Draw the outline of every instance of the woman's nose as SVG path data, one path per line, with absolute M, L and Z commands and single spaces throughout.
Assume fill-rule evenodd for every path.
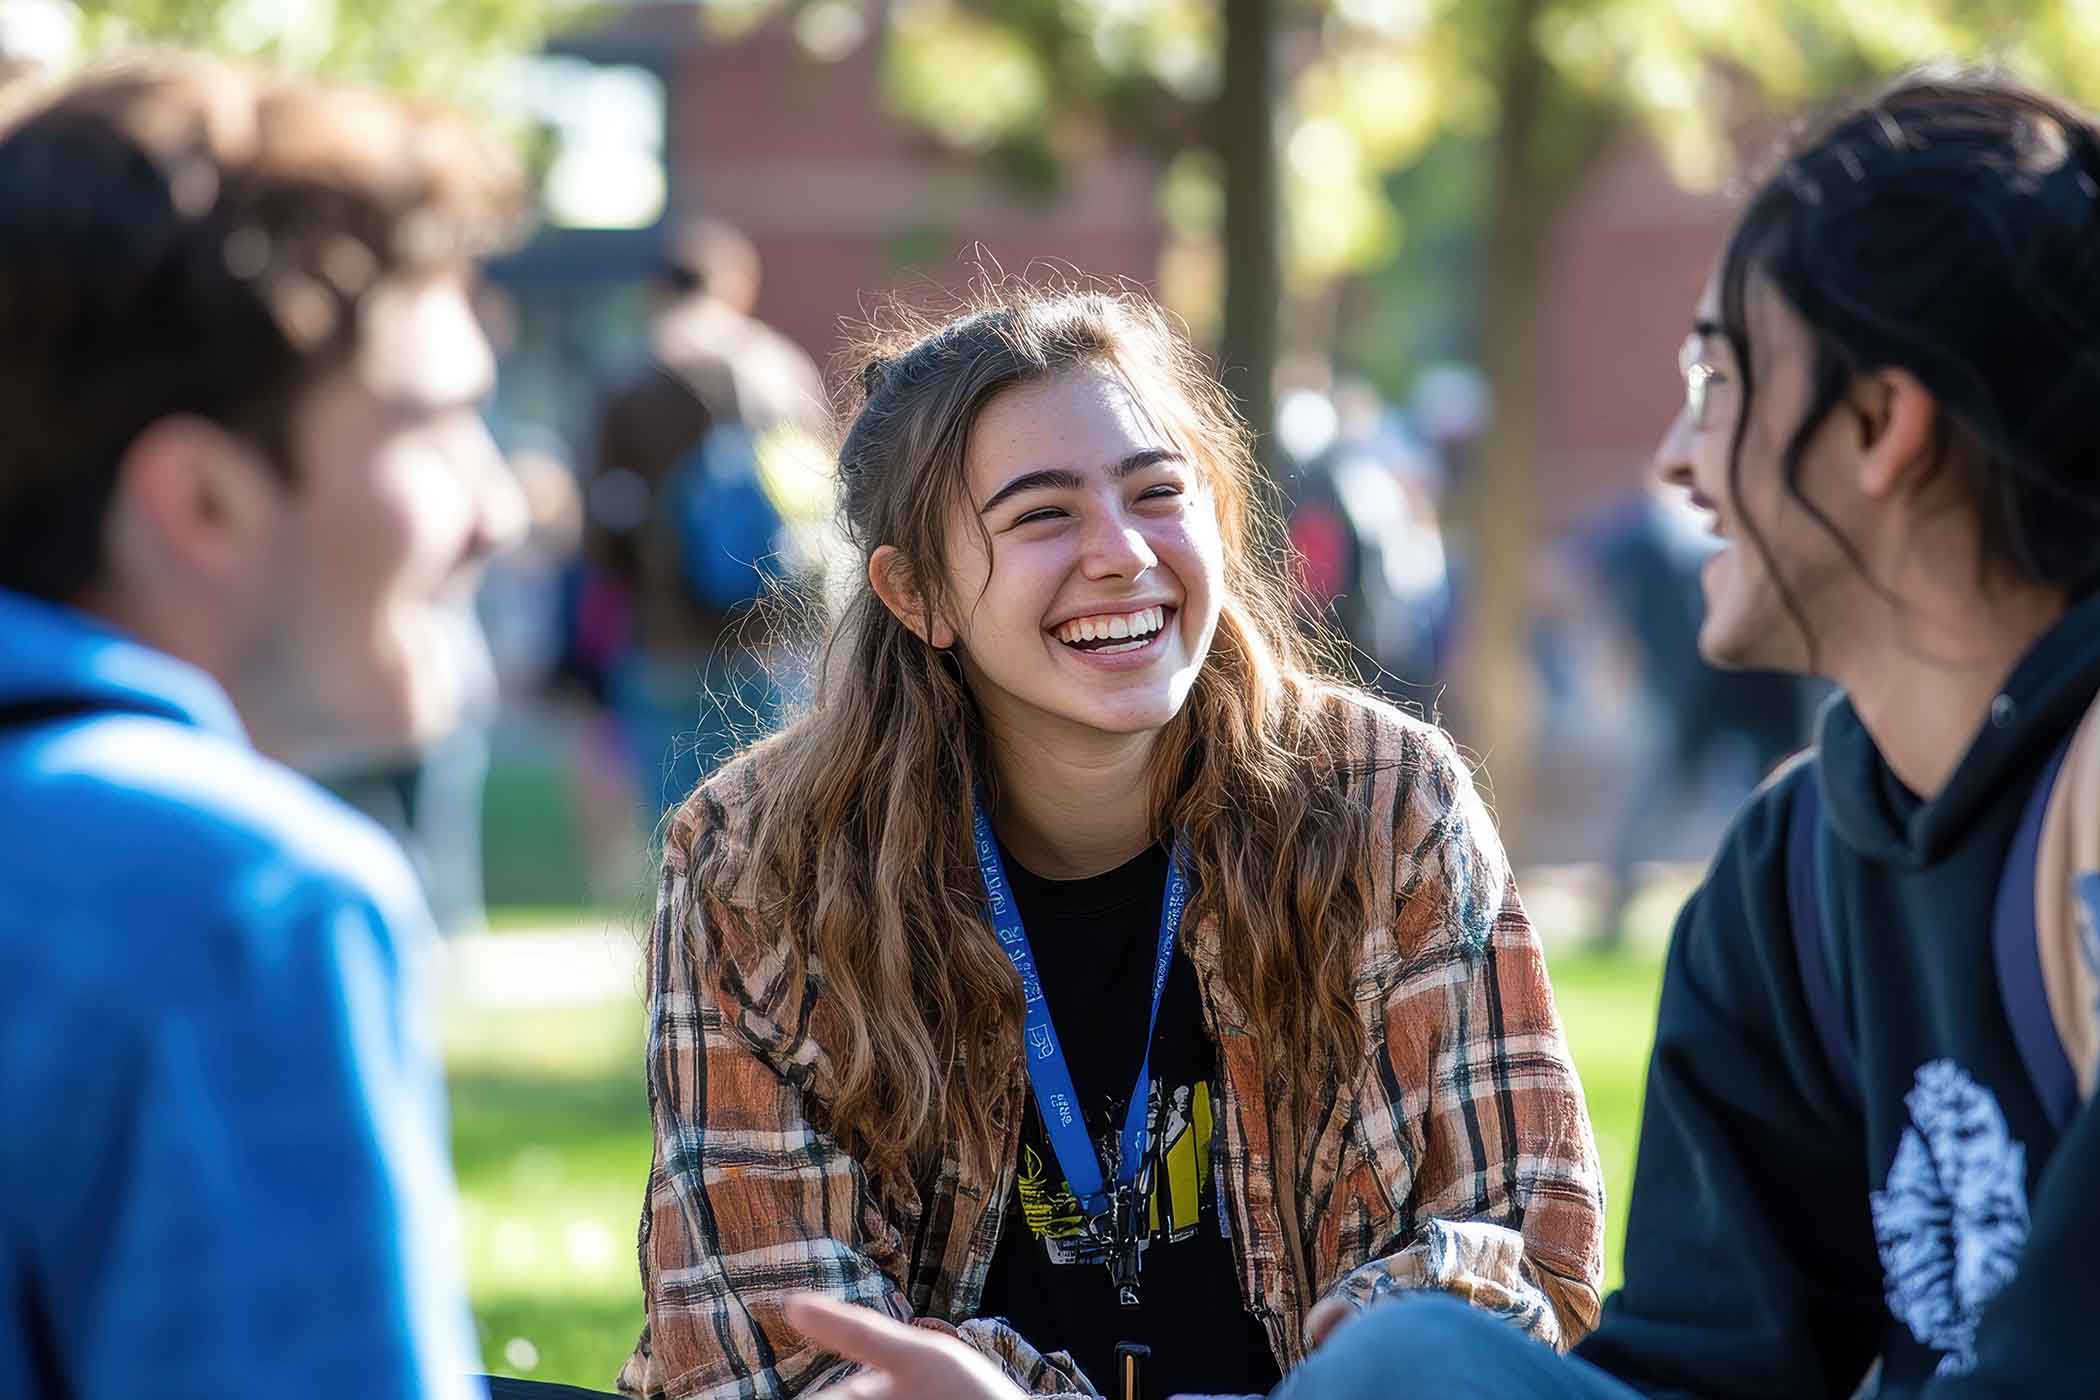
M 1127 517 L 1118 512 L 1104 517 L 1089 528 L 1085 544 L 1085 567 L 1089 576 L 1135 578 L 1159 562 L 1140 528 Z

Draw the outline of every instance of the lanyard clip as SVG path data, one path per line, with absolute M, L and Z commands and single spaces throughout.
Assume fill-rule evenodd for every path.
M 1139 1286 L 1138 1245 L 1134 1242 L 1120 1242 L 1111 1257 L 1109 1265 L 1116 1287 L 1119 1306 L 1128 1309 L 1135 1309 L 1141 1305 Z
M 1121 1307 L 1134 1308 L 1140 1305 L 1139 1281 L 1142 1250 L 1148 1235 L 1146 1216 L 1150 1196 L 1139 1183 L 1123 1183 L 1116 1188 L 1112 1209 L 1112 1249 L 1109 1264 Z

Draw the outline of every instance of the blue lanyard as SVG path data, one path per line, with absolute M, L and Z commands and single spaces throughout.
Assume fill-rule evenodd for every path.
M 996 937 L 1021 977 L 1025 1008 L 1025 1060 L 1045 1130 L 1068 1186 L 1090 1220 L 1110 1211 L 1112 1199 L 1048 1009 L 1032 952 L 982 800 L 975 809 L 975 843 Z M 1171 857 L 1157 943 L 1145 1051 L 1122 1131 L 1117 1188 L 1129 1188 L 1138 1181 L 1148 1148 L 1147 1133 L 1151 1094 L 1150 1053 L 1171 965 L 1177 932 L 1188 897 L 1188 882 L 1178 845 Z

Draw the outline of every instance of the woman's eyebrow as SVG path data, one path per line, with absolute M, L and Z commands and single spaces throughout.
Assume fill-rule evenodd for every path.
M 1078 473 L 1067 468 L 1039 468 L 1019 474 L 995 491 L 979 509 L 982 516 L 1013 496 L 1025 491 L 1045 489 L 1077 490 L 1084 482 Z M 1144 468 L 1165 463 L 1179 463 L 1185 460 L 1181 452 L 1168 448 L 1148 448 L 1132 454 L 1111 465 L 1109 472 L 1112 479 L 1120 479 Z
M 1011 479 L 992 494 L 980 508 L 980 514 L 988 513 L 999 505 L 1013 496 L 1027 491 L 1045 489 L 1076 490 L 1084 484 L 1078 473 L 1066 468 L 1043 468 L 1025 472 Z
M 1118 479 L 1150 466 L 1165 464 L 1186 464 L 1182 453 L 1172 448 L 1158 447 L 1142 450 L 1127 457 L 1110 469 L 1112 477 Z

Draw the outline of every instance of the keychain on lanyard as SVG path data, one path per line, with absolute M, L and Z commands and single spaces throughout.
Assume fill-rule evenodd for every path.
M 1089 1239 L 1107 1251 L 1107 1262 L 1122 1306 L 1138 1307 L 1141 1252 L 1147 1239 L 1152 1171 L 1148 1130 L 1151 1092 L 1150 1052 L 1189 886 L 1178 845 L 1170 859 L 1154 964 L 1145 1051 L 1120 1137 L 1116 1180 L 1107 1181 L 1091 1139 L 1044 996 L 1031 947 L 1007 878 L 982 797 L 975 806 L 975 840 L 995 935 L 1020 976 L 1024 997 L 1024 1057 L 1044 1128 L 1066 1183 L 1082 1209 Z

